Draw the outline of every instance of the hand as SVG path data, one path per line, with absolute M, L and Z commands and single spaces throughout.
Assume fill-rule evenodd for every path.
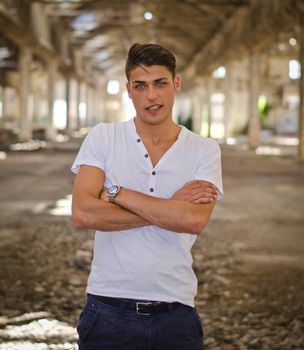
M 100 193 L 99 198 L 100 199 L 106 201 L 108 201 L 107 190 L 106 186 L 105 188 L 104 186 Z
M 201 180 L 194 180 L 187 183 L 172 196 L 171 199 L 181 200 L 189 202 L 196 204 L 205 204 L 210 203 L 217 198 L 218 191 L 216 187 L 211 183 L 207 181 Z

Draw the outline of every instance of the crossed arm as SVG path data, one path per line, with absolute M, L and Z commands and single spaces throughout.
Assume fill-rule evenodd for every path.
M 165 229 L 171 230 L 175 232 L 186 232 L 194 234 L 200 234 L 208 222 L 216 201 L 215 200 L 217 192 L 215 186 L 207 182 L 198 180 L 189 182 L 180 189 L 169 199 L 157 198 L 135 191 L 123 188 L 115 198 L 115 204 L 108 202 L 104 193 L 100 193 L 104 182 L 105 173 L 100 169 L 95 167 L 82 165 L 76 177 L 73 190 L 72 211 L 72 215 L 74 226 L 79 229 L 88 228 L 103 231 L 115 231 L 141 227 L 153 224 Z

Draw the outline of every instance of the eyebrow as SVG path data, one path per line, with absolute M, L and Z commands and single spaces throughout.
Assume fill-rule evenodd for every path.
M 169 80 L 168 79 L 167 77 L 163 77 L 153 80 L 153 82 L 160 82 L 165 80 Z M 137 84 L 146 83 L 146 81 L 136 80 L 131 83 L 133 84 Z

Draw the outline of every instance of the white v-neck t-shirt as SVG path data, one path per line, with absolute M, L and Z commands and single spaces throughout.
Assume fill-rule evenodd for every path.
M 145 227 L 113 232 L 95 231 L 94 254 L 91 271 L 88 281 L 87 292 L 91 294 L 122 298 L 171 302 L 179 302 L 187 305 L 194 306 L 194 298 L 197 292 L 197 281 L 192 266 L 192 257 L 190 251 L 196 239 L 195 235 L 187 233 L 178 233 L 151 225 Z M 76 175 L 81 165 L 96 166 L 105 172 L 105 186 L 118 185 L 150 195 L 161 198 L 169 198 L 186 183 L 192 180 L 197 179 L 209 181 L 215 185 L 219 191 L 218 200 L 223 198 L 220 149 L 218 143 L 212 139 L 202 137 L 182 127 L 177 140 L 163 156 L 154 168 L 151 162 L 147 150 L 136 131 L 134 119 L 125 122 L 109 123 L 100 123 L 91 130 L 85 139 L 71 169 Z

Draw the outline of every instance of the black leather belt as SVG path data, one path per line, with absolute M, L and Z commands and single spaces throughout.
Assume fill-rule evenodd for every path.
M 182 304 L 177 302 L 169 303 L 164 302 L 146 301 L 135 301 L 137 300 L 132 301 L 123 299 L 108 297 L 89 294 L 94 298 L 104 303 L 109 305 L 123 308 L 134 311 L 140 315 L 146 315 L 159 314 L 164 312 L 168 312 L 176 309 Z

